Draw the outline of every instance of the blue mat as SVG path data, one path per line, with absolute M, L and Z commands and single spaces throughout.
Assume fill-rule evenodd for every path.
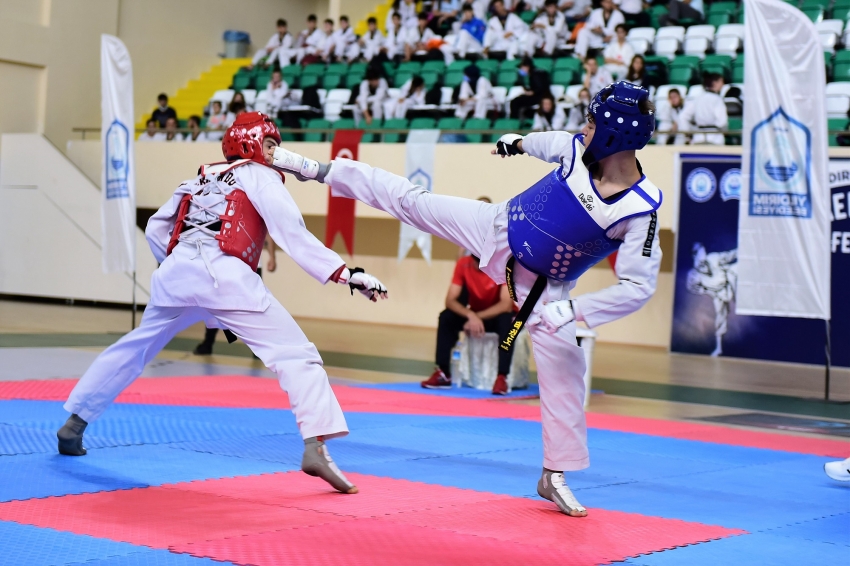
M 835 544 L 850 547 L 850 512 L 818 519 L 772 530 L 767 534 Z M 850 492 L 844 496 L 850 498 Z M 850 556 L 850 548 L 848 548 L 848 556 Z
M 91 450 L 86 457 L 69 457 L 56 454 L 37 454 L 0 458 L 0 501 L 123 489 L 176 482 L 294 470 L 293 466 L 272 462 L 230 457 L 173 449 L 166 446 L 146 445 Z
M 839 565 L 847 564 L 849 550 L 843 546 L 784 537 L 760 533 L 739 536 L 683 547 L 630 559 L 627 564 L 643 566 L 707 566 L 749 564 L 764 566 Z
M 178 554 L 163 550 L 150 549 L 123 556 L 119 556 L 69 564 L 68 566 L 221 566 L 235 564 L 231 562 L 214 560 L 207 558 L 199 558 L 186 554 Z
M 57 439 L 55 431 L 51 432 L 27 427 L 5 424 L 0 424 L 0 455 L 15 455 L 54 452 L 57 450 Z
M 428 389 L 421 387 L 420 383 L 416 382 L 402 382 L 396 383 L 364 384 L 363 387 L 410 393 L 416 393 L 448 397 L 472 399 L 492 399 L 516 398 L 539 397 L 539 386 L 536 384 L 531 384 L 525 389 L 514 390 L 504 396 L 494 396 L 490 390 L 480 390 L 468 387 L 453 387 L 449 389 Z
M 144 547 L 88 536 L 69 533 L 51 529 L 0 521 L 0 564 L 19 566 L 54 566 L 63 565 L 73 562 L 84 562 L 94 559 L 108 559 L 112 557 L 127 556 L 148 550 Z

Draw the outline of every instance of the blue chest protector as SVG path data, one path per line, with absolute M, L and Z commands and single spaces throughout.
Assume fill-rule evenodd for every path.
M 643 176 L 637 183 L 617 196 L 614 200 L 604 201 L 597 193 L 589 172 L 582 162 L 581 156 L 584 150 L 580 135 L 573 138 L 573 159 L 568 171 L 563 165 L 508 202 L 508 242 L 514 257 L 528 270 L 557 281 L 573 281 L 615 251 L 623 241 L 607 237 L 607 230 L 629 218 L 653 213 L 659 208 L 662 198 L 660 190 Z

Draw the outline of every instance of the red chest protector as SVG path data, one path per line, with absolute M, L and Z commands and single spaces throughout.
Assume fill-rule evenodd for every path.
M 260 256 L 268 230 L 263 219 L 256 210 L 244 191 L 234 187 L 224 198 L 226 206 L 224 213 L 220 215 L 220 231 L 215 237 L 224 253 L 239 258 L 254 270 L 258 267 Z M 200 176 L 208 182 L 217 181 L 236 187 L 236 181 L 232 171 L 236 168 L 250 162 L 250 160 L 241 160 L 229 163 L 219 163 L 200 166 Z M 191 200 L 194 195 L 187 194 L 182 197 L 167 253 L 169 255 L 177 244 L 183 231 Z

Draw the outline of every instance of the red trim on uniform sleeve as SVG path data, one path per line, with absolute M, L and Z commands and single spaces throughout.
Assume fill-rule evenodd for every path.
M 328 280 L 335 283 L 339 283 L 339 279 L 343 272 L 346 268 L 346 264 L 344 264 L 334 272 Z

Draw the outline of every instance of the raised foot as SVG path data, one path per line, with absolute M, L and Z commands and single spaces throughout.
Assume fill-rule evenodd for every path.
M 572 517 L 583 517 L 587 516 L 587 510 L 578 502 L 566 483 L 562 472 L 556 472 L 544 469 L 541 477 L 538 483 L 537 491 L 540 496 L 553 502 L 558 506 L 562 513 Z
M 305 449 L 301 466 L 303 472 L 311 476 L 321 478 L 338 491 L 345 494 L 355 494 L 359 492 L 358 488 L 348 480 L 336 465 L 330 455 L 324 442 L 315 437 L 305 439 Z
M 86 455 L 87 451 L 83 445 L 83 434 L 88 423 L 74 413 L 59 430 L 57 434 L 59 454 L 73 456 L 81 456 Z

